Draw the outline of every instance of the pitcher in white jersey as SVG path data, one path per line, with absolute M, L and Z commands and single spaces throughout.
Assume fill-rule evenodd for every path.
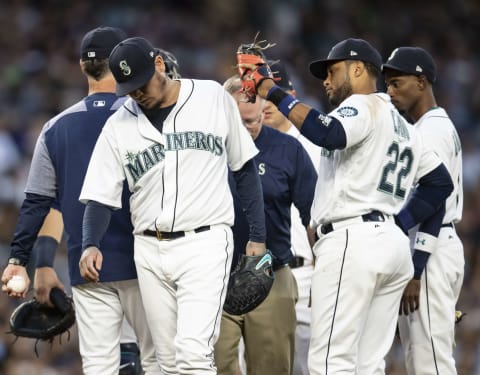
M 422 134 L 425 144 L 436 152 L 450 173 L 455 188 L 446 202 L 445 214 L 432 229 L 438 233 L 436 237 L 424 236 L 427 241 L 423 250 L 415 249 L 413 254 L 415 266 L 415 276 L 409 283 L 404 293 L 399 321 L 399 333 L 405 353 L 407 371 L 409 375 L 419 374 L 426 375 L 457 375 L 453 354 L 455 309 L 463 281 L 465 260 L 462 243 L 455 230 L 455 224 L 461 220 L 463 204 L 462 167 L 462 153 L 460 140 L 454 125 L 445 110 L 437 105 L 432 86 L 436 80 L 436 67 L 433 59 L 427 51 L 418 47 L 401 47 L 394 50 L 382 68 L 384 73 L 388 92 L 394 105 L 414 122 L 415 128 Z M 412 233 L 412 237 L 419 239 L 419 233 Z
M 448 172 L 433 151 L 426 149 L 419 134 L 402 117 L 391 103 L 388 95 L 376 92 L 376 83 L 380 74 L 381 56 L 367 41 L 359 39 L 347 39 L 334 46 L 326 59 L 313 62 L 310 66 L 311 73 L 322 80 L 331 104 L 338 107 L 327 115 L 302 103 L 275 85 L 264 66 L 244 63 L 252 60 L 238 55 L 239 68 L 247 71 L 244 75 L 245 88 L 255 87 L 258 95 L 271 101 L 314 143 L 323 147 L 316 192 L 311 216 L 318 239 L 314 246 L 316 262 L 312 280 L 312 335 L 309 354 L 309 370 L 312 375 L 329 374 L 379 375 L 385 373 L 384 359 L 393 341 L 402 291 L 414 274 L 406 231 L 432 215 L 440 208 L 453 188 Z M 412 187 L 417 181 L 419 186 L 407 206 L 400 211 Z
M 204 375 L 217 373 L 213 358 L 213 347 L 219 335 L 220 319 L 228 282 L 233 250 L 232 227 L 234 217 L 233 202 L 227 178 L 228 166 L 232 169 L 251 230 L 245 253 L 252 255 L 264 253 L 266 235 L 261 186 L 253 158 L 258 152 L 250 136 L 242 124 L 235 100 L 216 81 L 181 79 L 173 80 L 166 76 L 164 60 L 147 39 L 137 37 L 127 39 L 118 44 L 110 55 L 109 64 L 117 83 L 117 94 L 131 96 L 107 122 L 96 144 L 85 179 L 80 199 L 87 204 L 84 217 L 83 254 L 79 264 L 83 277 L 96 281 L 102 262 L 100 240 L 111 210 L 121 207 L 120 197 L 122 182 L 126 179 L 132 195 L 130 203 L 135 240 L 135 261 L 142 298 L 161 370 L 168 375 Z

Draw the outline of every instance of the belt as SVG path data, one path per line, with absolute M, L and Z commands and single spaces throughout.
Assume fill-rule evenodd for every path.
M 293 268 L 291 269 L 298 268 L 304 266 L 305 262 L 305 258 L 304 258 L 300 256 L 294 256 L 288 263 L 284 263 L 282 264 L 274 262 L 272 266 L 273 271 L 276 271 L 283 268 L 288 267 Z
M 151 236 L 155 237 L 159 240 L 171 240 L 181 238 L 185 236 L 189 231 L 164 232 L 160 231 L 144 230 L 143 234 L 147 236 Z M 194 229 L 193 232 L 198 233 L 210 230 L 210 225 L 205 225 L 207 226 L 202 226 Z
M 287 263 L 283 264 L 277 263 L 274 262 L 272 265 L 272 270 L 275 272 L 283 268 L 288 267 L 289 267 L 289 264 Z
M 442 228 L 450 227 L 450 228 L 454 229 L 454 225 L 453 222 L 449 222 L 451 223 L 446 223 L 441 225 Z
M 320 230 L 323 235 L 325 235 L 331 232 L 336 229 L 338 229 L 338 225 L 344 226 L 357 223 L 364 222 L 383 222 L 391 216 L 386 215 L 379 211 L 372 211 L 372 212 L 356 217 L 335 222 L 324 224 L 320 227 Z
M 293 268 L 298 268 L 304 266 L 305 262 L 305 258 L 300 256 L 294 256 L 290 261 L 288 264 L 289 264 L 290 268 L 295 269 Z

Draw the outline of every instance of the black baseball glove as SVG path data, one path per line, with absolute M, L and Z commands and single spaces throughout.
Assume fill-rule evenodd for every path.
M 24 337 L 53 342 L 53 340 L 56 336 L 68 331 L 75 321 L 75 313 L 72 299 L 65 294 L 60 288 L 53 288 L 50 293 L 50 300 L 55 307 L 50 307 L 44 304 L 41 304 L 34 299 L 24 302 L 15 309 L 10 318 L 11 333 L 17 337 Z M 38 354 L 35 347 L 37 357 Z
M 232 273 L 230 277 L 225 303 L 223 309 L 228 313 L 234 315 L 239 315 L 247 313 L 253 310 L 265 300 L 269 293 L 274 281 L 274 273 L 272 267 L 272 256 L 269 250 L 264 255 L 254 256 L 250 256 L 242 255 L 235 269 Z

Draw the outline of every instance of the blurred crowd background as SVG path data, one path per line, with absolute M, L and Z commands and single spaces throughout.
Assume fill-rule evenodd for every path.
M 299 97 L 311 105 L 329 110 L 321 84 L 308 73 L 308 62 L 326 56 L 331 46 L 346 37 L 360 37 L 368 40 L 379 50 L 385 60 L 394 48 L 403 45 L 416 45 L 428 49 L 436 60 L 438 71 L 435 88 L 438 104 L 446 108 L 457 127 L 463 145 L 465 202 L 462 222 L 457 227 L 465 246 L 466 264 L 464 285 L 458 305 L 467 315 L 457 327 L 455 352 L 459 375 L 480 375 L 480 262 L 478 257 L 480 244 L 480 47 L 480 2 L 476 0 L 381 1 L 377 0 L 234 0 L 90 1 L 42 0 L 0 0 L 0 265 L 5 265 L 19 207 L 24 197 L 23 190 L 35 142 L 41 128 L 48 119 L 86 95 L 87 83 L 79 68 L 79 44 L 84 32 L 101 25 L 122 27 L 129 36 L 144 36 L 157 46 L 173 52 L 179 60 L 181 73 L 184 77 L 216 80 L 222 82 L 235 72 L 235 52 L 239 44 L 252 41 L 258 30 L 261 38 L 278 44 L 266 53 L 270 59 L 280 59 L 287 67 Z M 8 334 L 8 317 L 18 303 L 0 292 L 0 374 L 11 375 L 72 375 L 81 373 L 76 331 L 72 329 L 70 341 L 64 336 L 61 343 L 38 343 L 39 359 L 34 354 L 35 341 L 21 338 L 13 345 L 13 336 Z M 402 350 L 396 341 L 387 360 L 388 375 L 405 375 Z M 69 284 L 66 268 L 65 248 L 63 244 L 56 261 L 56 267 L 65 284 Z

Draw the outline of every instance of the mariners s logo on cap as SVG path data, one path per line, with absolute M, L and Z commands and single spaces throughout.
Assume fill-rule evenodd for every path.
M 140 37 L 133 37 L 124 40 L 117 45 L 112 51 L 109 57 L 109 66 L 117 83 L 116 88 L 116 92 L 119 97 L 130 93 L 146 85 L 153 76 L 155 72 L 155 58 L 156 56 L 155 49 L 149 41 Z
M 392 60 L 398 51 L 398 48 L 395 48 L 390 55 L 387 60 Z
M 123 75 L 128 76 L 131 74 L 131 69 L 126 60 L 122 60 L 121 62 L 120 60 L 119 66 L 123 74 Z

